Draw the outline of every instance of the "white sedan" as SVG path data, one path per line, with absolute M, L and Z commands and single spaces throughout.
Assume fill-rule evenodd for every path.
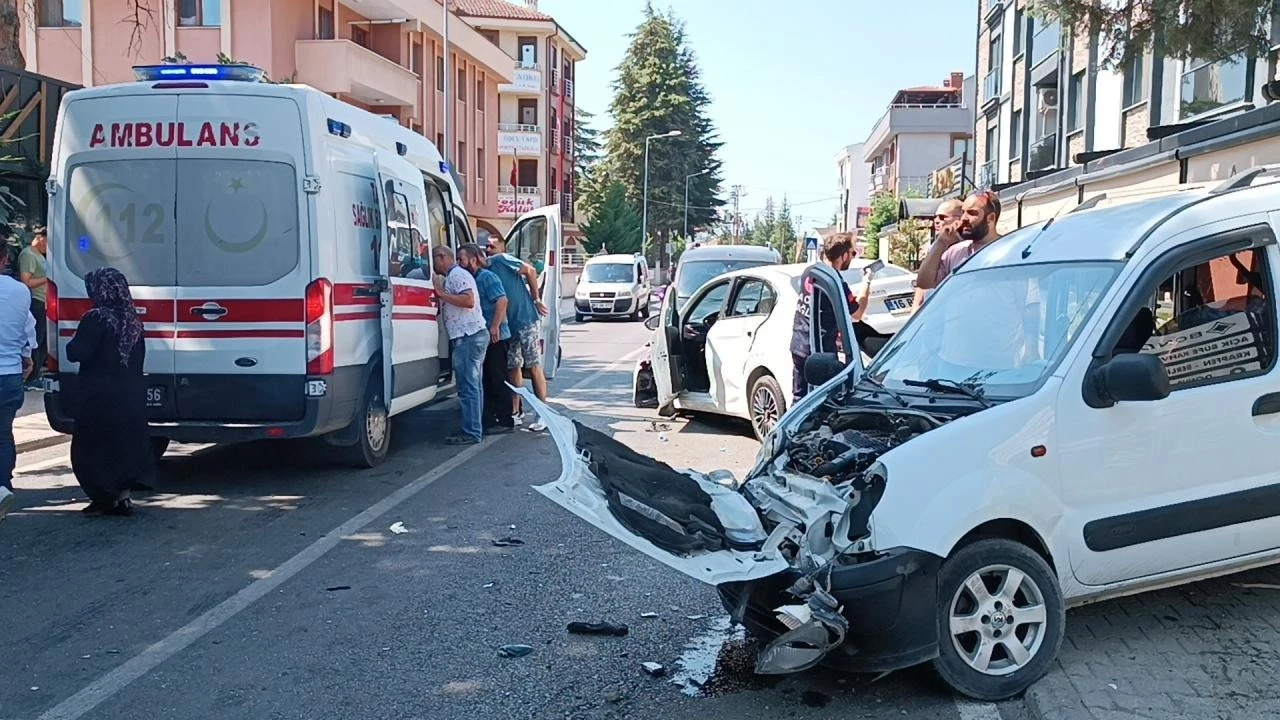
M 694 291 L 678 313 L 672 305 L 674 293 L 667 293 L 660 313 L 645 323 L 654 331 L 649 357 L 638 362 L 633 375 L 633 394 L 636 407 L 656 407 L 663 416 L 681 412 L 705 412 L 749 420 L 757 437 L 762 439 L 790 406 L 793 395 L 793 364 L 790 348 L 797 302 L 804 273 L 815 265 L 796 264 L 759 266 L 717 276 Z M 834 279 L 834 270 L 825 272 Z
M 872 278 L 870 302 L 862 321 L 878 334 L 887 337 L 897 333 L 912 314 L 914 296 L 916 289 L 916 274 L 905 268 L 890 263 L 886 263 Z M 851 264 L 850 268 L 842 273 L 843 278 L 850 288 L 858 288 L 863 282 L 863 268 L 875 261 L 857 257 Z

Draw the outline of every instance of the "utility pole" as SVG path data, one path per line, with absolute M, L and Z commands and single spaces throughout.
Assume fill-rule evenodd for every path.
M 740 234 L 741 230 L 741 219 L 739 211 L 742 194 L 742 185 L 734 185 L 732 188 L 731 197 L 733 205 L 733 214 L 732 219 L 733 223 L 732 244 L 740 244 L 741 240 Z

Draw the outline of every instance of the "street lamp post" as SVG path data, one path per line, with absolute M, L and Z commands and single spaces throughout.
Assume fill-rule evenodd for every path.
M 689 230 L 688 225 L 689 197 L 689 181 L 693 178 L 710 172 L 710 168 L 695 173 L 687 175 L 685 179 L 684 206 L 684 227 L 683 234 L 687 242 Z
M 646 137 L 645 144 L 643 174 L 642 207 L 642 256 L 647 258 L 647 207 L 648 191 L 649 147 L 650 141 L 656 139 L 674 137 L 681 135 L 681 130 L 671 130 L 665 133 L 657 134 Z

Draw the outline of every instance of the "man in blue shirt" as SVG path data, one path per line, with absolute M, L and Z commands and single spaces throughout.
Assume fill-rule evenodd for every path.
M 482 415 L 485 434 L 509 433 L 513 429 L 514 421 L 511 411 L 511 393 L 505 384 L 507 377 L 508 344 L 510 333 L 507 321 L 508 299 L 505 289 L 497 274 L 488 269 L 484 250 L 479 245 L 469 243 L 461 246 L 458 251 L 459 263 L 474 275 L 479 292 L 482 311 L 489 330 L 489 343 L 484 360 L 483 374 L 484 404 Z
M 488 247 L 489 269 L 497 274 L 503 285 L 508 299 L 507 320 L 510 331 L 507 367 L 511 386 L 522 387 L 524 373 L 528 371 L 533 381 L 535 395 L 542 401 L 546 400 L 547 391 L 539 344 L 540 331 L 539 320 L 548 315 L 548 309 L 541 300 L 537 272 L 533 266 L 506 252 L 506 240 L 491 234 Z M 513 422 L 519 415 L 519 396 L 512 395 Z M 538 418 L 528 429 L 538 432 L 546 429 L 545 424 Z
M 12 474 L 16 464 L 16 449 L 13 433 L 13 422 L 25 399 L 24 381 L 33 371 L 32 351 L 37 345 L 36 320 L 30 311 L 31 294 L 27 286 L 5 272 L 9 264 L 9 253 L 0 251 L 0 518 L 4 517 L 14 502 Z

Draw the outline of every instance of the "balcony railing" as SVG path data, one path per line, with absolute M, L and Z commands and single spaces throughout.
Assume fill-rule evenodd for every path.
M 916 193 L 927 196 L 929 190 L 930 176 L 899 176 L 897 179 L 896 193 L 900 196 L 910 193 Z
M 551 90 L 553 94 L 560 94 L 561 90 L 561 76 L 559 68 L 553 68 L 551 74 Z
M 1033 143 L 1030 147 L 1025 172 L 1037 172 L 1055 167 L 1057 158 L 1057 133 L 1051 133 Z
M 574 82 L 572 79 L 566 78 L 564 82 L 565 96 L 570 99 L 573 99 L 574 95 Z
M 574 218 L 573 194 L 568 192 L 562 193 L 557 192 L 557 201 L 560 206 L 562 220 L 572 222 Z
M 541 70 L 541 65 L 536 62 L 531 65 L 524 65 L 521 61 L 514 61 L 514 67 L 517 69 Z
M 499 123 L 498 130 L 504 132 L 518 132 L 537 133 L 541 132 L 540 126 L 536 125 L 513 123 Z
M 498 193 L 517 195 L 541 195 L 541 190 L 536 186 L 514 186 L 513 185 L 499 185 Z
M 984 78 L 983 85 L 983 104 L 998 99 L 1001 93 L 1002 87 L 1002 67 L 996 66 L 989 71 Z
M 565 133 L 563 139 L 563 152 L 567 158 L 572 156 L 573 150 L 573 139 L 570 133 Z
M 552 127 L 550 131 L 550 146 L 555 152 L 559 152 L 560 134 L 557 128 Z
M 979 189 L 986 189 L 991 187 L 997 183 L 997 160 L 992 160 L 983 164 L 979 167 L 978 176 L 976 180 Z
M 1061 32 L 1059 23 L 1054 22 L 1036 30 L 1032 40 L 1031 67 L 1035 67 L 1053 55 L 1061 47 Z

